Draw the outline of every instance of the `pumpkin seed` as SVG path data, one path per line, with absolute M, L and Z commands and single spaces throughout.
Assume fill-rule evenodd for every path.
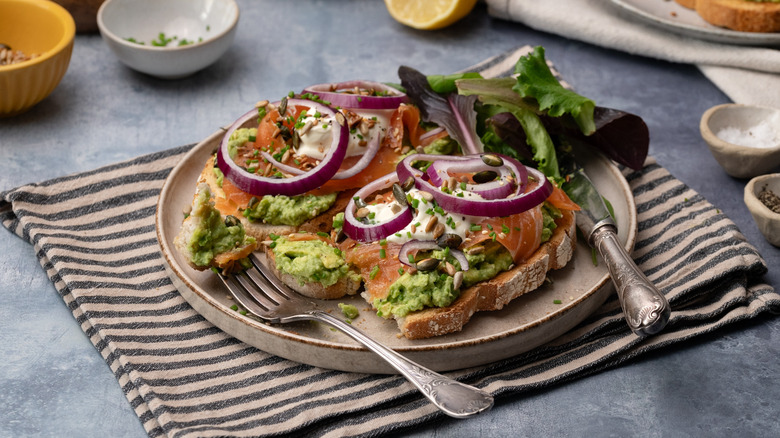
M 495 180 L 498 175 L 496 172 L 488 170 L 478 172 L 473 175 L 473 179 L 475 182 L 480 184 L 489 182 Z
M 226 226 L 229 227 L 236 226 L 240 224 L 240 223 L 239 219 L 232 215 L 227 215 L 224 221 Z
M 416 262 L 415 266 L 417 270 L 425 272 L 430 271 L 436 269 L 440 262 L 437 258 L 427 258 L 420 261 Z
M 284 116 L 286 112 L 287 108 L 287 97 L 283 97 L 281 101 L 279 106 L 278 111 L 281 116 Z
M 462 242 L 462 238 L 459 235 L 451 233 L 445 233 L 440 236 L 436 241 L 439 246 L 441 247 L 458 248 Z
M 481 157 L 483 162 L 488 165 L 490 166 L 497 167 L 501 166 L 504 164 L 503 160 L 500 156 L 493 154 L 483 154 Z
M 406 192 L 407 192 L 413 188 L 415 183 L 415 180 L 413 176 L 409 176 L 403 183 L 400 187 Z
M 408 205 L 407 199 L 406 197 L 406 193 L 401 186 L 395 183 L 392 187 L 393 196 L 400 205 L 404 207 Z

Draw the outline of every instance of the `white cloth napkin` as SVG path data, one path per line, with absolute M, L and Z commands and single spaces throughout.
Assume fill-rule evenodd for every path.
M 674 62 L 695 64 L 708 78 L 736 103 L 763 105 L 780 108 L 780 50 L 770 48 L 742 46 L 713 42 L 679 35 L 668 30 L 632 19 L 607 0 L 486 0 L 489 13 L 495 17 L 519 22 L 534 29 L 597 45 L 630 53 Z M 667 0 L 646 0 L 651 1 L 671 1 Z

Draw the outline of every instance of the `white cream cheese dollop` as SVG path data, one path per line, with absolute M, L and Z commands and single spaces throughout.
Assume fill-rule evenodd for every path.
M 310 128 L 301 128 L 304 132 L 300 136 L 300 142 L 296 154 L 300 156 L 305 156 L 319 160 L 323 159 L 331 142 L 333 123 L 337 123 L 333 117 L 315 117 L 317 110 L 309 109 L 302 121 L 304 126 L 310 124 Z M 353 110 L 352 111 L 364 118 L 373 121 L 374 125 L 368 131 L 367 136 L 362 134 L 358 128 L 349 133 L 349 140 L 346 157 L 362 155 L 366 150 L 366 146 L 379 137 L 380 142 L 385 135 L 389 126 L 390 118 L 394 110 Z
M 413 219 L 405 228 L 387 237 L 387 242 L 402 244 L 412 239 L 423 240 L 434 240 L 433 227 L 427 227 L 428 223 L 434 218 L 445 227 L 445 233 L 456 234 L 465 240 L 473 225 L 480 223 L 484 219 L 483 217 L 454 214 L 441 210 L 435 211 L 433 202 L 427 201 L 419 189 L 414 188 L 406 192 L 417 206 Z M 369 223 L 380 223 L 388 221 L 396 214 L 393 208 L 398 202 L 394 201 L 390 203 L 369 204 L 365 207 L 369 212 Z M 452 194 L 463 193 L 464 199 L 471 198 L 481 198 L 477 194 L 457 189 Z

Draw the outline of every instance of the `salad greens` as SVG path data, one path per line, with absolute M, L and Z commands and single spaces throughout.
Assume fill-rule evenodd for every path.
M 403 66 L 399 69 L 401 84 L 410 98 L 420 109 L 423 121 L 436 123 L 444 127 L 461 146 L 464 153 L 496 152 L 512 156 L 536 167 L 554 181 L 561 182 L 566 176 L 561 174 L 560 155 L 567 154 L 573 144 L 595 147 L 610 158 L 633 169 L 641 169 L 649 147 L 649 136 L 647 127 L 640 117 L 622 111 L 596 106 L 593 101 L 562 86 L 548 67 L 543 47 L 536 47 L 531 53 L 520 58 L 515 66 L 516 77 L 486 79 L 475 73 L 426 76 L 411 68 Z
M 483 151 L 482 143 L 476 132 L 477 115 L 474 109 L 477 98 L 476 96 L 469 97 L 458 94 L 451 93 L 443 95 L 436 92 L 430 87 L 427 77 L 418 71 L 406 66 L 401 66 L 398 73 L 402 84 L 408 94 L 417 104 L 424 121 L 435 123 L 445 128 L 453 139 L 459 143 L 466 153 L 478 153 Z M 440 82 L 444 85 L 449 80 Z
M 564 114 L 571 114 L 583 133 L 590 136 L 595 130 L 593 115 L 595 103 L 591 100 L 563 87 L 552 73 L 545 60 L 543 47 L 536 47 L 530 56 L 521 58 L 515 67 L 515 72 L 518 76 L 517 82 L 512 89 L 524 97 L 532 97 L 538 102 L 540 110 L 546 111 L 549 116 L 558 117 Z

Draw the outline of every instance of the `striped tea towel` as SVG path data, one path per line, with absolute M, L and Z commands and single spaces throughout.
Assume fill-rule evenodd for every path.
M 88 172 L 29 185 L 0 193 L 0 219 L 5 227 L 32 244 L 44 269 L 83 329 L 107 363 L 150 436 L 202 437 L 207 436 L 377 436 L 443 416 L 401 376 L 343 373 L 292 362 L 244 344 L 212 325 L 189 306 L 167 277 L 157 243 L 154 217 L 157 198 L 167 174 L 193 146 L 187 145 Z M 666 294 L 674 308 L 668 325 L 661 334 L 643 339 L 629 332 L 616 299 L 609 300 L 590 318 L 555 341 L 524 354 L 484 366 L 447 374 L 497 395 L 516 395 L 613 367 L 646 352 L 655 350 L 780 308 L 780 296 L 759 278 L 767 269 L 761 257 L 728 218 L 657 164 L 649 163 L 642 171 L 625 173 L 637 201 L 639 233 L 633 255 L 642 270 Z M 497 76 L 509 72 L 519 52 L 512 52 L 478 65 L 478 69 Z

